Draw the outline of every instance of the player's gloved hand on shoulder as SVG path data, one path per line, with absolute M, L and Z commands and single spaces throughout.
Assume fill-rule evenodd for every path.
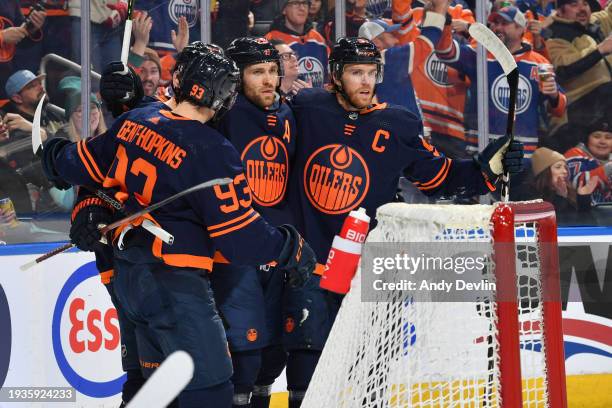
M 141 79 L 131 67 L 127 67 L 120 61 L 115 61 L 108 64 L 105 68 L 102 75 L 100 83 L 100 93 L 103 100 L 115 118 L 116 117 L 129 110 L 137 106 L 141 101 L 144 95 Z
M 71 226 L 69 235 L 72 242 L 80 249 L 84 251 L 99 251 L 104 249 L 105 245 L 99 241 L 102 237 L 100 229 L 107 225 L 111 224 L 115 219 L 115 215 L 111 206 L 98 197 L 93 196 L 89 196 L 76 203 L 72 212 L 71 221 Z
M 286 240 L 278 260 L 278 268 L 284 271 L 286 275 L 286 279 L 289 285 L 294 288 L 302 287 L 310 278 L 316 266 L 316 257 L 314 252 L 301 236 L 297 230 L 291 225 L 286 224 L 277 228 L 285 235 Z
M 520 173 L 523 168 L 523 143 L 518 141 L 514 141 L 510 144 L 510 137 L 507 135 L 489 143 L 486 147 L 480 154 L 476 155 L 474 159 L 483 173 L 493 183 L 497 182 L 500 176 L 506 171 L 512 174 Z
M 66 190 L 70 188 L 71 184 L 64 180 L 56 171 L 56 160 L 61 151 L 67 145 L 72 143 L 69 140 L 58 137 L 50 139 L 43 143 L 43 147 L 41 155 L 41 162 L 43 171 L 48 180 L 57 188 L 61 190 Z

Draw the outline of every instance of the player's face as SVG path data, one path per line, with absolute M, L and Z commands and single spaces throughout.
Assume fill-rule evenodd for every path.
M 259 107 L 266 108 L 272 105 L 275 99 L 275 92 L 279 78 L 278 67 L 275 62 L 266 62 L 251 65 L 245 68 L 243 74 L 243 90 L 245 97 Z
M 560 7 L 558 11 L 558 15 L 563 18 L 572 21 L 576 21 L 585 26 L 589 23 L 591 12 L 590 6 L 586 0 L 576 0 L 571 2 Z
M 154 96 L 156 92 L 160 82 L 160 72 L 158 66 L 152 61 L 144 61 L 139 70 L 139 75 L 141 79 L 145 96 Z
M 590 134 L 588 139 L 587 146 L 589 150 L 597 159 L 604 160 L 609 160 L 609 157 L 612 152 L 612 132 L 601 131 L 597 131 Z
M 369 106 L 372 102 L 374 95 L 374 90 L 376 82 L 377 68 L 376 64 L 353 64 L 345 66 L 341 79 L 341 84 L 349 100 L 348 101 L 353 107 L 362 108 Z
M 284 8 L 283 12 L 288 22 L 294 26 L 300 26 L 305 24 L 308 17 L 309 8 L 309 4 L 307 0 L 291 0 Z

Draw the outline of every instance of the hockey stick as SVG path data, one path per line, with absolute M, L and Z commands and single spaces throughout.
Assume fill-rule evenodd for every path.
M 513 56 L 500 39 L 489 29 L 484 25 L 480 23 L 472 23 L 469 28 L 470 35 L 490 52 L 500 64 L 506 76 L 510 90 L 507 120 L 506 136 L 509 136 L 511 144 L 514 138 L 513 132 L 515 107 L 519 76 L 518 68 Z M 508 171 L 504 171 L 502 179 L 502 187 L 501 192 L 503 202 L 509 202 L 509 187 L 510 179 Z
M 124 29 L 123 41 L 122 46 L 120 59 L 126 69 L 126 72 L 123 74 L 127 74 L 127 65 L 128 61 L 131 38 L 132 24 L 133 9 L 135 0 L 128 0 L 128 5 L 127 16 Z
M 44 92 L 36 108 L 33 119 L 32 136 L 32 143 L 33 153 L 38 157 L 40 157 L 42 150 L 41 121 L 42 109 L 46 95 Z
M 204 189 L 218 185 L 224 185 L 232 183 L 232 178 L 217 178 L 198 184 L 171 196 L 157 203 L 151 205 L 126 217 L 112 223 L 104 227 L 99 231 L 103 237 L 110 231 L 120 226 L 127 224 L 180 198 L 186 195 L 199 190 Z M 72 248 L 75 244 L 68 243 L 49 252 L 21 266 L 20 269 L 24 271 L 39 263 L 56 255 Z M 154 225 L 151 228 L 162 229 Z M 174 238 L 168 234 L 171 238 L 171 245 Z
M 194 371 L 194 363 L 192 358 L 184 351 L 176 351 L 167 357 L 161 365 L 157 368 L 153 374 L 145 383 L 131 401 L 127 404 L 126 408 L 139 408 L 164 407 L 170 404 L 180 393 L 192 379 Z
M 509 99 L 506 134 L 510 139 L 511 144 L 513 140 L 513 133 L 515 106 L 519 75 L 518 68 L 513 56 L 502 41 L 491 30 L 481 23 L 474 23 L 469 26 L 469 32 L 472 37 L 486 49 L 491 53 L 501 66 L 507 79 L 510 90 Z M 487 334 L 487 350 L 488 370 L 493 373 L 494 365 L 494 356 L 493 333 Z M 495 381 L 491 373 L 485 386 L 485 392 L 486 400 L 484 401 L 485 407 L 492 405 L 493 395 L 492 385 Z M 510 179 L 508 171 L 504 171 L 502 179 L 502 187 L 501 192 L 503 202 L 509 202 L 509 185 Z M 485 309 L 485 316 L 492 313 L 491 299 L 485 299 L 482 304 Z M 488 330 L 493 331 L 492 325 L 490 325 Z

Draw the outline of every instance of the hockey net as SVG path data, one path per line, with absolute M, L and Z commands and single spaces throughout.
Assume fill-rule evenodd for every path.
M 385 291 L 380 302 L 363 301 L 361 268 L 357 273 L 339 311 L 302 406 L 307 408 L 330 407 L 382 408 L 387 407 L 566 407 L 565 380 L 561 328 L 561 308 L 557 298 L 546 294 L 559 292 L 554 209 L 544 202 L 514 203 L 510 206 L 452 206 L 388 204 L 377 211 L 377 227 L 368 235 L 368 242 L 441 242 L 449 246 L 459 243 L 474 242 L 487 245 L 492 260 L 484 269 L 482 277 L 498 286 L 476 302 L 452 302 L 414 301 L 402 291 Z M 514 242 L 515 234 L 519 236 L 516 245 L 500 245 Z

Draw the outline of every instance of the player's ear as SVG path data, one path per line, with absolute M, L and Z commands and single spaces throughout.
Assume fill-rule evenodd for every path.
M 173 89 L 178 89 L 180 86 L 178 77 L 178 73 L 176 71 L 174 74 L 173 72 L 172 81 Z

